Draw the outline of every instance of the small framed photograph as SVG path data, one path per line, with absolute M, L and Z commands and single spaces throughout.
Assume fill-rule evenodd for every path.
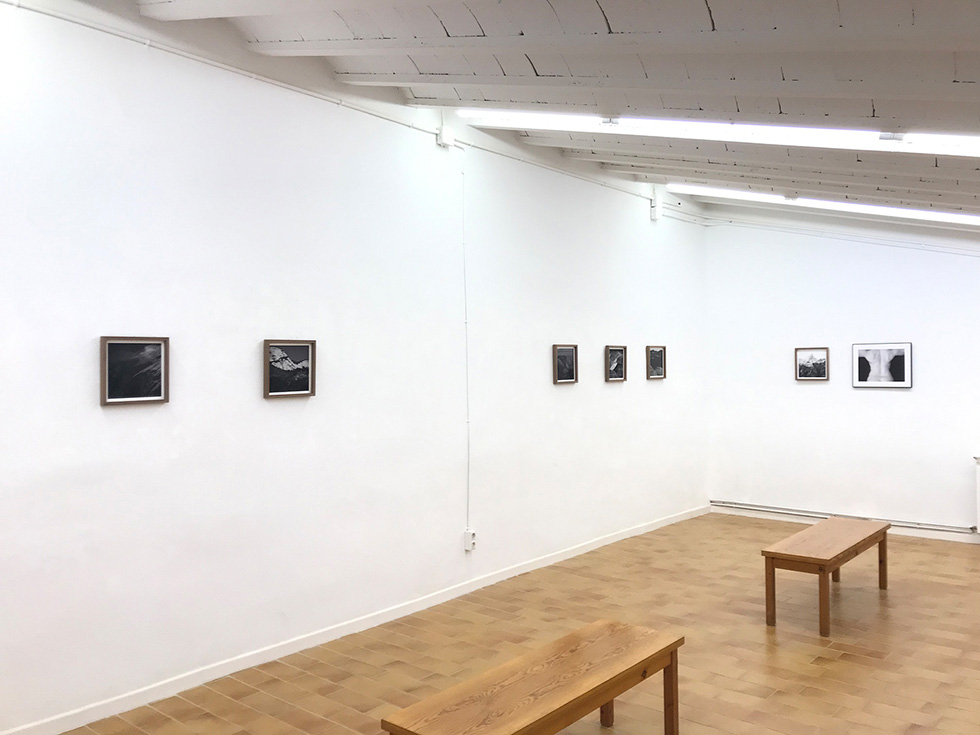
M 829 348 L 824 347 L 795 348 L 795 377 L 797 381 L 825 381 L 829 379 Z
M 646 346 L 646 363 L 647 379 L 664 379 L 666 376 L 665 353 L 665 346 Z
M 316 340 L 265 340 L 263 353 L 264 357 L 264 398 L 315 396 L 316 356 Z
M 555 344 L 553 347 L 553 380 L 554 384 L 566 383 L 574 383 L 578 382 L 578 370 L 577 345 L 561 345 Z
M 611 346 L 607 345 L 605 348 L 605 378 L 606 382 L 614 382 L 625 381 L 627 377 L 626 368 L 626 346 Z
M 912 346 L 910 342 L 901 343 L 861 343 L 852 345 L 852 387 L 869 388 L 912 388 Z
M 102 406 L 126 403 L 167 403 L 169 399 L 169 338 L 137 337 L 104 337 L 100 337 L 100 402 Z

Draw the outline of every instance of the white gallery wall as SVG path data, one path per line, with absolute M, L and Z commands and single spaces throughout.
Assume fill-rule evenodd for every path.
M 439 600 L 509 574 L 681 516 L 705 506 L 700 382 L 704 232 L 696 224 L 651 220 L 646 199 L 474 149 L 441 149 L 430 133 L 21 8 L 0 3 L 0 224 L 3 258 L 0 310 L 11 359 L 0 361 L 0 583 L 0 732 L 54 733 Z M 170 404 L 99 407 L 98 345 L 100 335 L 170 337 Z M 262 339 L 317 339 L 317 396 L 306 399 L 262 399 Z M 551 343 L 579 343 L 581 382 L 572 386 L 551 385 Z M 607 385 L 601 378 L 602 347 L 610 342 L 629 345 L 628 383 Z M 641 368 L 645 344 L 668 345 L 668 380 L 647 382 Z M 466 520 L 479 532 L 476 552 L 462 551 Z
M 4 478 L 0 516 L 5 602 L 0 613 L 0 731 L 69 711 L 443 588 L 463 578 L 456 539 L 462 523 L 465 434 L 459 183 L 447 159 L 421 134 L 275 87 L 43 16 L 0 7 L 24 53 L 3 72 L 17 97 L 5 111 L 0 139 L 4 233 L 3 333 L 22 355 L 2 368 Z M 104 335 L 168 336 L 172 347 L 170 404 L 154 406 L 98 406 L 98 336 Z M 262 400 L 260 347 L 264 338 L 319 341 L 318 396 L 307 400 Z M 434 217 L 433 200 L 452 205 Z
M 673 220 L 650 221 L 649 205 L 609 189 L 478 151 L 465 152 L 471 440 L 471 517 L 481 547 L 518 563 L 524 555 L 541 556 L 593 536 L 608 536 L 703 505 L 703 434 L 701 349 L 703 260 L 702 227 Z M 578 345 L 579 383 L 553 385 L 550 365 L 552 343 Z M 627 346 L 627 381 L 604 381 L 605 345 Z M 666 380 L 645 379 L 645 346 L 666 345 Z
M 706 281 L 710 420 L 708 495 L 713 500 L 961 527 L 976 525 L 975 457 L 980 449 L 980 387 L 975 366 L 980 364 L 980 297 L 980 245 L 975 234 L 943 234 L 912 226 L 901 229 L 842 223 L 828 230 L 827 222 L 767 218 L 709 227 Z M 912 389 L 852 388 L 852 343 L 912 342 Z M 795 347 L 829 347 L 829 381 L 796 382 L 794 371 Z

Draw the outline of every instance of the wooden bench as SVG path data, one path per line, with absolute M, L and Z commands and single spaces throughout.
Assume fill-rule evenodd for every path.
M 614 716 L 613 699 L 660 670 L 664 670 L 664 719 L 666 735 L 677 735 L 679 726 L 677 650 L 685 638 L 623 623 L 601 620 L 388 716 L 381 721 L 382 729 L 395 735 L 553 735 L 598 708 L 602 726 L 612 726 Z
M 829 636 L 830 626 L 829 580 L 840 582 L 840 566 L 877 544 L 879 559 L 879 589 L 887 589 L 887 534 L 890 524 L 886 522 L 830 517 L 762 550 L 765 561 L 766 625 L 775 626 L 775 568 L 819 574 L 819 630 L 821 636 Z

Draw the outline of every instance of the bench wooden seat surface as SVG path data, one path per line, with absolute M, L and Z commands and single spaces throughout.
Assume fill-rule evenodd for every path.
M 829 636 L 829 583 L 831 578 L 836 582 L 840 582 L 840 566 L 877 544 L 879 553 L 879 589 L 887 589 L 887 532 L 891 525 L 886 522 L 835 517 L 830 517 L 763 549 L 761 553 L 765 557 L 766 619 L 767 625 L 775 625 L 775 568 L 818 574 L 819 628 L 821 636 Z
M 878 537 L 890 528 L 890 523 L 884 522 L 834 517 L 829 517 L 762 550 L 762 555 L 825 564 L 833 566 L 835 562 L 844 563 L 846 555 L 857 547 L 864 545 L 868 548 L 877 543 Z
M 677 727 L 677 648 L 684 643 L 683 637 L 614 621 L 597 621 L 574 632 L 382 719 L 382 729 L 394 735 L 552 735 L 598 708 L 603 707 L 603 724 L 612 724 L 612 699 L 661 669 L 665 669 L 665 730 L 673 735 Z

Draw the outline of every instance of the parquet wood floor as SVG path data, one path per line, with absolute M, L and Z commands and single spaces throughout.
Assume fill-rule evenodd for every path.
M 684 735 L 980 735 L 980 546 L 889 535 L 889 590 L 877 589 L 877 556 L 866 553 L 843 567 L 841 583 L 832 585 L 830 638 L 818 636 L 817 588 L 811 575 L 777 571 L 778 626 L 765 625 L 763 548 L 804 527 L 800 524 L 712 513 L 635 537 L 493 585 L 426 610 L 212 682 L 164 700 L 71 731 L 73 735 L 381 735 L 381 717 L 601 617 L 677 632 L 687 638 L 680 652 L 680 732 Z M 659 680 L 641 684 L 617 699 L 615 726 L 601 730 L 597 712 L 566 729 L 566 735 L 647 735 L 662 732 L 662 688 Z

